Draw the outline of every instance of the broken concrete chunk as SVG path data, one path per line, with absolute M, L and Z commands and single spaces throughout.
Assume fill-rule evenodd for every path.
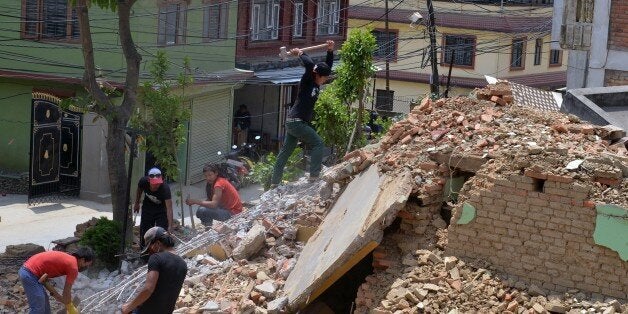
M 555 313 L 566 313 L 568 308 L 561 304 L 561 303 L 555 301 L 551 301 L 553 302 L 550 302 L 545 305 L 545 309 L 550 312 Z
M 458 258 L 457 258 L 453 256 L 448 256 L 444 258 L 445 268 L 448 271 L 455 267 L 456 263 L 458 262 Z
M 454 280 L 460 279 L 460 273 L 458 268 L 456 267 L 455 267 L 450 270 L 449 271 L 450 277 Z
M 267 298 L 273 298 L 275 295 L 276 291 L 276 287 L 274 281 L 270 280 L 266 280 L 268 281 L 265 281 L 261 284 L 254 287 L 255 291 L 257 291 Z
M 233 251 L 232 255 L 235 260 L 247 259 L 259 251 L 264 245 L 266 239 L 265 235 L 266 231 L 263 225 L 256 223 L 250 230 Z
M 422 288 L 428 290 L 428 291 L 432 291 L 437 292 L 443 290 L 443 288 L 437 285 L 429 283 L 425 283 Z
M 581 165 L 584 161 L 579 159 L 578 160 L 574 160 L 568 163 L 565 169 L 573 171 L 573 170 L 577 170 Z
M 201 310 L 208 311 L 216 311 L 220 310 L 220 306 L 215 302 L 213 300 L 209 300 L 201 309 Z
M 288 302 L 288 298 L 285 296 L 276 299 L 267 303 L 267 310 L 269 314 L 275 314 L 280 313 L 281 310 L 286 306 Z

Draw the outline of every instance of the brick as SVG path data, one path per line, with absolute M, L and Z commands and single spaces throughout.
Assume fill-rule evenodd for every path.
M 620 184 L 622 180 L 621 179 L 611 178 L 597 177 L 593 180 L 596 182 L 598 182 L 605 185 L 612 186 L 616 186 Z
M 547 176 L 547 180 L 551 182 L 572 183 L 574 181 L 573 177 L 569 176 L 553 175 L 555 174 L 548 174 Z
M 430 170 L 434 170 L 439 169 L 439 165 L 437 163 L 433 162 L 420 162 L 422 163 L 418 163 L 417 167 L 420 169 L 428 171 Z
M 547 174 L 539 172 L 534 171 L 529 169 L 527 169 L 524 171 L 524 175 L 528 177 L 533 178 L 545 180 L 547 179 Z
M 536 206 L 542 206 L 544 207 L 549 206 L 549 202 L 546 200 L 534 198 L 528 198 L 527 201 L 528 204 Z

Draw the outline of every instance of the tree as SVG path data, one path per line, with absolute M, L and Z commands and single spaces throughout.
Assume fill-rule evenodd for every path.
M 145 140 L 142 148 L 150 152 L 161 169 L 168 178 L 176 179 L 179 183 L 179 191 L 182 191 L 182 182 L 177 155 L 177 148 L 185 141 L 186 133 L 184 122 L 190 118 L 190 109 L 184 104 L 185 88 L 193 79 L 186 73 L 181 73 L 176 82 L 177 86 L 181 88 L 181 95 L 173 93 L 173 82 L 166 77 L 170 64 L 164 51 L 158 51 L 151 63 L 150 69 L 152 80 L 142 84 L 140 91 L 140 100 L 148 114 L 134 114 L 131 118 L 130 124 L 144 134 Z M 185 58 L 183 67 L 189 72 L 189 59 Z M 176 196 L 181 196 L 179 192 Z
M 374 73 L 373 62 L 373 53 L 376 48 L 376 40 L 369 29 L 352 29 L 343 45 L 340 52 L 341 62 L 336 71 L 336 78 L 321 94 L 315 106 L 316 118 L 315 124 L 318 131 L 327 144 L 332 146 L 337 155 L 342 155 L 352 147 L 354 134 L 358 141 L 363 143 L 362 128 L 365 117 L 364 102 L 370 79 Z M 357 110 L 352 109 L 351 104 L 357 101 L 359 105 Z
M 125 161 L 125 130 L 137 101 L 141 56 L 136 49 L 131 32 L 130 17 L 132 8 L 137 0 L 75 0 L 76 10 L 79 24 L 81 45 L 83 49 L 84 71 L 82 82 L 93 102 L 90 110 L 105 118 L 108 124 L 108 128 L 106 141 L 108 168 L 108 175 L 110 183 L 113 217 L 114 221 L 123 222 L 128 206 L 126 198 L 128 188 Z M 121 104 L 115 105 L 109 96 L 100 86 L 96 78 L 96 68 L 94 58 L 94 52 L 89 15 L 89 5 L 95 5 L 103 9 L 110 9 L 118 14 L 118 34 L 126 64 L 126 74 Z
M 152 77 L 152 81 L 146 81 L 140 88 L 140 100 L 148 114 L 134 114 L 131 119 L 131 125 L 138 129 L 145 136 L 144 149 L 152 154 L 161 169 L 167 177 L 178 179 L 180 172 L 177 160 L 177 148 L 185 141 L 186 133 L 184 122 L 190 118 L 190 110 L 184 104 L 184 94 L 179 95 L 172 92 L 173 83 L 167 79 L 166 74 L 169 69 L 169 62 L 164 51 L 158 51 L 151 63 L 150 70 Z M 177 86 L 182 87 L 182 94 L 186 85 L 191 82 L 191 78 L 183 72 L 177 80 Z M 184 67 L 188 70 L 189 60 L 184 60 Z M 150 143 L 158 143 L 158 145 L 150 145 Z

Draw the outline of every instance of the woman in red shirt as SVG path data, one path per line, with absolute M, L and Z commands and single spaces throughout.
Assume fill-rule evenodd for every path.
M 72 301 L 71 290 L 73 284 L 78 275 L 78 272 L 85 270 L 88 266 L 92 265 L 95 255 L 92 249 L 88 247 L 82 247 L 72 254 L 58 251 L 48 251 L 36 254 L 29 258 L 19 270 L 19 275 L 29 303 L 30 313 L 51 313 L 48 294 L 47 294 L 43 285 L 39 280 L 46 273 L 49 279 L 65 275 L 66 277 L 62 295 L 55 291 L 50 293 L 56 300 L 66 305 Z
M 197 205 L 201 206 L 197 210 L 196 215 L 205 226 L 211 226 L 214 220 L 224 221 L 241 212 L 243 208 L 238 192 L 232 184 L 226 179 L 221 170 L 219 165 L 215 164 L 204 166 L 203 172 L 207 182 L 207 186 L 206 190 L 207 196 L 207 200 L 186 199 L 186 205 Z

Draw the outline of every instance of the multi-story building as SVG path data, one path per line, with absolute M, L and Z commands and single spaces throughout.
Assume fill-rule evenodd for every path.
M 554 0 L 554 17 L 552 33 L 554 49 L 561 49 L 565 52 L 569 51 L 570 59 L 569 66 L 567 70 L 567 89 L 628 85 L 628 22 L 628 2 L 620 0 Z
M 322 44 L 329 40 L 334 40 L 339 50 L 346 35 L 347 0 L 316 0 L 312 1 L 294 0 L 247 0 L 239 2 L 238 7 L 236 46 L 236 67 L 254 72 L 254 77 L 246 81 L 244 85 L 235 91 L 234 102 L 236 106 L 246 104 L 252 116 L 252 124 L 248 137 L 250 141 L 257 135 L 262 135 L 262 141 L 268 149 L 277 148 L 284 134 L 283 123 L 287 107 L 295 100 L 298 83 L 304 71 L 295 57 L 283 62 L 278 55 L 280 47 L 284 46 L 288 49 L 296 47 L 300 48 Z M 323 60 L 325 48 L 307 53 L 316 60 Z
M 80 82 L 83 75 L 83 58 L 76 13 L 69 0 L 22 0 L 3 2 L 0 6 L 4 26 L 0 29 L 0 54 L 0 105 L 5 113 L 0 124 L 0 171 L 22 178 L 31 169 L 47 169 L 39 180 L 68 180 L 80 185 L 81 196 L 91 198 L 97 198 L 108 193 L 107 161 L 104 136 L 107 126 L 103 119 L 95 119 L 94 114 L 77 112 L 59 107 L 58 100 L 86 94 Z M 158 50 L 166 51 L 170 61 L 172 77 L 183 71 L 183 59 L 188 56 L 196 80 L 193 85 L 185 89 L 185 101 L 192 111 L 186 147 L 182 147 L 180 159 L 186 182 L 201 181 L 203 163 L 218 160 L 216 152 L 228 150 L 230 145 L 232 113 L 232 94 L 235 84 L 243 78 L 234 69 L 234 65 L 237 1 L 177 0 L 140 0 L 134 5 L 131 23 L 134 40 L 142 59 L 140 76 L 142 80 L 150 79 L 150 63 Z M 100 10 L 95 5 L 90 8 L 91 29 L 93 36 L 95 59 L 100 81 L 111 88 L 123 89 L 126 67 L 117 33 L 117 15 L 109 10 Z M 136 173 L 143 173 L 143 155 Z M 42 150 L 37 147 L 45 144 L 52 148 Z M 42 123 L 47 125 L 48 131 L 42 133 Z M 47 109 L 40 115 L 43 102 Z M 28 185 L 39 184 L 33 179 Z
M 567 57 L 563 52 L 550 47 L 550 35 L 552 19 L 552 8 L 545 5 L 513 5 L 505 1 L 505 6 L 475 3 L 452 3 L 448 1 L 434 1 L 437 61 L 441 95 L 449 82 L 448 96 L 466 94 L 474 88 L 486 85 L 485 75 L 544 89 L 553 89 L 564 86 Z M 428 26 L 428 16 L 426 1 L 419 1 L 419 4 L 400 1 L 390 2 L 388 17 L 389 24 L 386 32 L 384 1 L 368 1 L 352 0 L 349 12 L 349 27 L 372 27 L 378 43 L 376 54 L 378 69 L 374 93 L 375 107 L 393 112 L 408 112 L 410 101 L 422 98 L 430 93 L 430 79 L 432 75 Z M 386 81 L 386 58 L 389 62 L 388 87 Z

